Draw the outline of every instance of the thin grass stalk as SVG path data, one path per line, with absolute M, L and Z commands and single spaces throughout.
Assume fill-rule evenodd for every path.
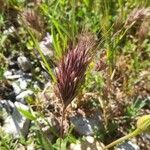
M 56 82 L 56 79 L 53 72 L 48 63 L 40 48 L 38 42 L 32 33 L 28 26 L 27 27 L 23 21 L 24 25 L 24 26 L 27 32 L 28 32 L 32 39 L 35 45 L 35 46 L 39 53 L 43 61 L 45 66 L 47 69 L 49 74 L 54 82 Z
M 136 129 L 135 131 L 117 140 L 111 143 L 105 147 L 104 148 L 103 150 L 106 150 L 122 142 L 126 140 L 134 137 L 139 134 L 139 129 Z
M 72 23 L 71 28 L 72 34 L 73 48 L 75 45 L 76 39 L 75 35 L 76 36 L 77 29 L 76 20 L 76 13 L 75 8 L 76 10 L 76 4 L 75 0 L 71 0 L 72 14 L 72 18 L 71 16 L 72 20 L 71 18 L 71 25 Z

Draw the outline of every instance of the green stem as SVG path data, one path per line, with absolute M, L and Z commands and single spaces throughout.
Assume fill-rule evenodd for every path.
M 65 106 L 62 111 L 61 123 L 60 134 L 60 150 L 61 150 L 62 145 L 62 141 L 64 137 L 64 130 L 63 129 L 64 125 L 65 111 Z
M 141 130 L 137 129 L 131 133 L 128 133 L 130 134 L 123 136 L 125 137 L 122 137 L 119 139 L 109 144 L 110 145 L 105 146 L 103 150 L 109 149 L 110 148 L 126 140 L 134 137 L 141 133 Z

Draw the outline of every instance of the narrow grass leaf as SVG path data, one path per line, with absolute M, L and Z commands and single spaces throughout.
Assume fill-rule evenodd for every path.
M 17 108 L 20 113 L 25 117 L 30 120 L 36 120 L 36 118 L 32 113 L 27 110 L 21 109 L 22 108 Z

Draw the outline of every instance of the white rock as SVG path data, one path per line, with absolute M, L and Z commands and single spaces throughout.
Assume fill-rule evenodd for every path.
M 35 150 L 35 146 L 33 141 L 31 144 L 27 145 L 27 150 Z
M 23 71 L 27 71 L 31 70 L 32 66 L 30 61 L 24 56 L 19 56 L 17 59 L 18 64 Z
M 14 92 L 17 96 L 21 91 L 21 89 L 18 84 L 19 83 L 14 82 L 12 84 L 14 91 Z
M 53 41 L 51 40 L 53 40 L 51 35 L 47 32 L 46 35 L 43 40 L 44 44 L 44 45 L 49 46 L 51 45 Z
M 40 89 L 39 85 L 36 83 L 35 82 L 33 86 L 34 88 L 35 89 Z
M 20 135 L 21 133 L 24 137 L 25 136 L 27 135 L 30 123 L 30 121 L 21 115 L 19 111 L 17 110 L 17 106 L 18 107 L 25 110 L 29 110 L 30 109 L 26 106 L 18 102 L 15 102 L 15 103 L 13 107 L 13 112 L 11 114 L 9 113 L 8 112 L 9 116 L 5 119 L 4 124 L 4 126 L 2 128 L 5 132 L 11 134 L 16 138 L 18 138 Z
M 4 77 L 7 78 L 7 76 L 11 76 L 12 74 L 12 72 L 10 71 L 5 71 L 4 73 Z
M 24 101 L 26 97 L 31 96 L 33 96 L 33 91 L 29 90 L 27 90 L 20 93 L 20 94 L 16 96 L 16 100 L 20 101 L 20 102 L 24 103 L 26 101 Z
M 23 104 L 19 102 L 16 102 L 14 103 L 17 108 L 20 108 L 25 110 L 29 110 L 29 107 L 28 106 Z
M 24 91 L 17 96 L 16 99 L 18 100 L 22 98 L 24 98 L 33 94 L 33 91 L 29 90 L 25 91 Z
M 79 143 L 71 143 L 69 149 L 70 150 L 81 150 L 81 143 L 77 142 Z
M 41 41 L 39 45 L 42 52 L 43 52 L 44 56 L 45 56 L 49 58 L 53 57 L 53 52 L 51 46 L 52 48 L 52 36 L 48 33 L 47 33 L 46 37 Z
M 18 79 L 20 87 L 22 90 L 26 90 L 27 86 L 28 85 L 26 80 L 21 78 L 19 79 Z
M 5 79 L 14 80 L 22 77 L 22 75 L 10 75 L 4 78 L 7 78 Z
M 82 140 L 75 142 L 77 143 L 71 143 L 69 147 L 69 150 L 103 150 L 104 146 L 104 144 L 98 141 L 96 141 L 93 137 L 89 137 L 89 136 L 85 138 L 85 141 L 80 141 Z M 89 138 L 93 140 L 89 142 L 89 140 L 88 142 Z
M 32 81 L 33 80 L 29 78 L 25 80 L 28 82 L 28 83 Z
M 51 51 L 50 48 L 45 45 L 44 44 L 43 40 L 42 43 L 41 41 L 39 45 L 42 52 L 43 52 L 44 56 L 52 57 L 53 55 L 52 49 Z
M 15 32 L 16 31 L 14 27 L 15 26 L 11 26 L 11 27 L 3 32 L 4 34 L 8 35 Z
M 94 141 L 94 137 L 91 136 L 87 136 L 86 139 L 89 143 L 93 143 Z
M 122 144 L 117 147 L 116 150 L 140 150 L 140 147 L 136 144 L 130 141 L 127 142 Z
M 12 112 L 14 107 L 14 103 L 9 100 L 0 100 L 0 109 L 2 114 L 2 118 L 4 118 L 4 119 Z
M 74 130 L 81 135 L 94 135 L 94 131 L 99 130 L 102 126 L 102 121 L 101 117 L 99 113 L 96 113 L 94 114 L 90 117 L 82 117 L 81 115 L 77 115 L 70 118 L 71 123 L 74 125 Z

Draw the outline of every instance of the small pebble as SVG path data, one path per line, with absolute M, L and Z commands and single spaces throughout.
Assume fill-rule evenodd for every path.
M 104 144 L 99 141 L 95 140 L 94 137 L 90 136 L 86 136 L 84 141 L 81 140 L 76 142 L 77 143 L 71 143 L 69 147 L 69 150 L 103 150 L 104 146 Z
M 7 78 L 5 79 L 13 80 L 18 79 L 22 77 L 21 75 L 10 75 L 4 78 Z
M 18 81 L 19 81 L 20 87 L 22 90 L 26 90 L 27 86 L 27 83 L 25 79 L 20 78 Z
M 14 92 L 17 96 L 21 91 L 21 88 L 19 86 L 16 82 L 13 82 L 12 84 L 14 91 Z
M 32 67 L 31 62 L 24 56 L 19 56 L 17 59 L 18 64 L 22 70 L 26 72 L 26 71 L 30 71 Z
M 6 30 L 4 30 L 3 34 L 9 35 L 10 34 L 15 32 L 16 31 L 14 27 L 15 26 L 12 26 Z
M 10 71 L 5 71 L 4 73 L 4 77 L 7 78 L 7 77 L 12 75 L 12 72 Z

